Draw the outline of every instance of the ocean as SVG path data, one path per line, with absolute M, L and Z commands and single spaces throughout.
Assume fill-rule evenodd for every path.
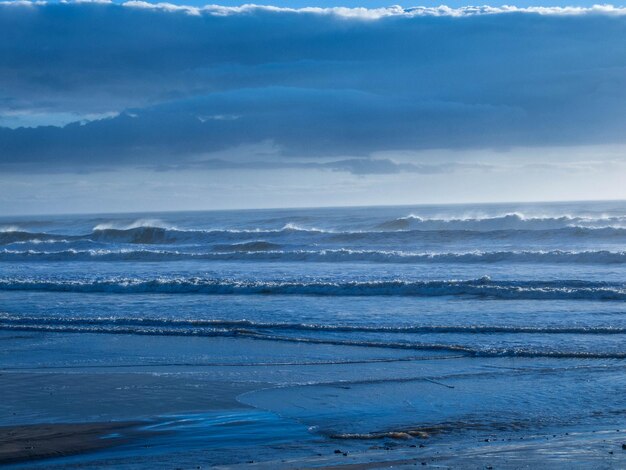
M 377 459 L 392 446 L 403 459 L 439 458 L 414 445 L 416 439 L 438 452 L 453 441 L 460 456 L 489 439 L 509 442 L 580 433 L 615 432 L 626 424 L 626 202 L 572 202 L 560 203 L 449 205 L 3 217 L 0 221 L 0 372 L 6 398 L 0 406 L 1 425 L 143 420 L 142 434 L 109 448 L 39 462 L 41 466 L 110 465 L 144 468 L 201 463 L 232 465 L 282 461 L 282 466 L 335 462 L 362 462 Z M 610 454 L 599 444 L 601 451 L 580 457 L 617 466 L 624 464 L 624 453 Z

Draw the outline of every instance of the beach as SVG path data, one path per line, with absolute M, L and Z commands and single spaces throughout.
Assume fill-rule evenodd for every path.
M 64 349 L 69 357 L 87 357 L 94 345 L 127 350 L 123 360 L 91 365 L 88 360 L 73 360 L 70 366 L 63 357 L 9 368 L 5 354 L 0 384 L 3 393 L 0 461 L 16 468 L 66 468 L 111 465 L 127 468 L 191 468 L 252 466 L 262 468 L 399 468 L 423 465 L 440 468 L 532 468 L 538 465 L 547 468 L 622 468 L 626 461 L 626 452 L 622 447 L 626 432 L 616 427 L 624 419 L 617 406 L 623 399 L 614 395 L 614 403 L 589 401 L 598 417 L 583 426 L 563 425 L 540 431 L 530 422 L 471 423 L 453 419 L 461 414 L 455 399 L 443 399 L 449 420 L 437 427 L 420 424 L 417 401 L 428 395 L 429 407 L 434 405 L 432 395 L 444 389 L 464 400 L 463 388 L 482 381 L 485 401 L 494 383 L 516 380 L 541 365 L 541 361 L 500 359 L 470 365 L 465 357 L 403 355 L 392 359 L 383 351 L 362 351 L 352 346 L 340 350 L 317 345 L 291 346 L 272 352 L 274 357 L 263 364 L 221 363 L 235 349 L 239 354 L 255 356 L 264 348 L 262 342 L 253 340 L 194 338 L 192 347 L 185 337 L 162 338 L 157 344 L 132 336 L 102 336 L 84 339 L 75 334 L 31 334 L 12 337 L 3 334 L 3 343 L 12 351 L 28 342 L 31 353 L 44 357 L 47 348 Z M 599 372 L 591 367 L 584 375 L 599 380 L 616 380 L 624 368 L 604 365 Z M 168 361 L 142 358 L 142 348 L 170 350 Z M 566 367 L 542 372 L 559 382 L 570 373 Z M 487 379 L 480 377 L 489 369 L 498 371 Z M 327 358 L 341 354 L 345 363 Z M 170 354 L 176 348 L 185 361 Z M 395 422 L 395 427 L 384 427 L 383 422 Z M 358 402 L 365 397 L 373 402 Z M 201 348 L 211 352 L 198 354 Z

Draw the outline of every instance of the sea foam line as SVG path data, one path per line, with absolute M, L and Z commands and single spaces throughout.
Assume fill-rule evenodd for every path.
M 624 284 L 575 280 L 541 281 L 495 281 L 486 276 L 478 279 L 466 280 L 427 280 L 419 281 L 397 280 L 353 281 L 320 281 L 316 280 L 296 281 L 264 281 L 208 278 L 202 277 L 168 277 L 147 279 L 137 278 L 55 279 L 21 278 L 0 278 L 0 291 L 37 291 L 91 293 L 104 292 L 126 294 L 136 293 L 153 294 L 255 295 L 292 295 L 337 297 L 342 296 L 397 296 L 420 297 L 465 296 L 500 299 L 573 300 L 606 300 L 621 301 L 626 300 L 626 289 Z
M 157 336 L 181 336 L 216 337 L 220 336 L 239 337 L 267 341 L 333 345 L 339 346 L 426 351 L 452 352 L 469 356 L 490 357 L 538 357 L 561 358 L 610 359 L 626 359 L 626 352 L 555 351 L 524 348 L 493 348 L 479 349 L 464 345 L 452 344 L 405 342 L 393 342 L 349 340 L 290 337 L 266 334 L 246 330 L 226 331 L 217 329 L 211 330 L 154 329 L 144 328 L 111 327 L 67 326 L 35 325 L 16 325 L 0 324 L 0 330 L 65 333 L 142 335 Z
M 126 249 L 97 249 L 81 250 L 73 249 L 54 251 L 0 249 L 0 261 L 145 261 L 150 262 L 188 260 L 219 261 L 268 261 L 291 262 L 362 262 L 404 264 L 449 263 L 477 264 L 482 263 L 544 263 L 567 264 L 626 264 L 626 252 L 605 250 L 589 251 L 573 251 L 557 250 L 539 251 L 525 250 L 519 251 L 457 252 L 430 253 L 390 250 L 363 250 L 341 249 L 303 250 L 280 250 L 272 249 L 274 245 L 256 242 L 248 244 L 233 245 L 230 251 L 204 252 L 189 252 L 174 250 Z
M 243 330 L 271 330 L 336 332 L 391 333 L 486 334 L 497 333 L 512 334 L 516 333 L 527 334 L 595 334 L 601 335 L 626 334 L 626 328 L 613 326 L 555 327 L 547 326 L 536 327 L 528 326 L 468 325 L 417 325 L 395 326 L 339 325 L 266 322 L 256 322 L 248 320 L 193 319 L 107 317 L 76 318 L 58 317 L 24 316 L 0 315 L 0 325 L 73 326 L 137 327 L 154 328 L 195 328 L 202 329 L 211 328 L 226 332 L 230 330 L 238 331 Z

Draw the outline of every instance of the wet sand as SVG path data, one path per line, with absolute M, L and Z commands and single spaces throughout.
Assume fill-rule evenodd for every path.
M 142 432 L 137 429 L 139 422 L 111 422 L 109 423 L 81 423 L 43 424 L 19 426 L 9 426 L 0 428 L 0 464 L 14 463 L 45 458 L 65 456 L 113 447 L 128 442 L 133 436 L 137 436 Z
M 479 360 L 463 357 L 429 356 L 407 359 L 405 353 L 322 345 L 270 343 L 244 339 L 113 336 L 93 336 L 87 341 L 77 335 L 36 335 L 25 345 L 27 338 L 9 339 L 0 363 L 0 464 L 14 463 L 16 468 L 68 470 L 74 468 L 123 468 L 131 470 L 212 467 L 225 464 L 225 468 L 325 468 L 350 469 L 435 467 L 440 468 L 589 468 L 626 469 L 626 437 L 622 399 L 599 401 L 589 412 L 598 413 L 594 419 L 564 422 L 560 429 L 504 419 L 499 425 L 479 419 L 481 426 L 473 428 L 460 419 L 465 397 L 474 397 L 505 413 L 509 404 L 544 392 L 552 404 L 555 387 L 572 374 L 594 385 L 600 380 L 620 386 L 624 371 L 622 362 L 607 363 L 601 369 L 560 367 L 563 361 L 497 358 Z M 432 427 L 423 419 L 430 406 L 437 406 L 436 414 L 446 426 Z M 93 350 L 125 352 L 124 362 L 112 356 L 92 362 Z M 502 382 L 511 400 L 496 408 Z M 147 351 L 165 352 L 162 360 L 146 356 Z M 22 363 L 16 364 L 15 350 L 28 348 L 22 355 Z
M 320 468 L 327 470 L 356 470 L 414 468 L 465 469 L 479 470 L 492 469 L 606 469 L 616 470 L 626 468 L 626 433 L 616 430 L 590 431 L 552 435 L 525 435 L 516 440 L 492 438 L 487 443 L 481 440 L 437 442 L 423 441 L 422 445 L 416 446 L 412 444 L 387 441 L 390 445 L 361 452 L 333 453 L 296 461 L 287 461 L 261 462 L 251 467 L 262 468 L 283 468 L 309 470 Z M 346 449 L 339 446 L 339 450 Z
M 210 380 L 205 377 L 195 377 L 184 374 L 124 373 L 117 372 L 95 373 L 86 372 L 72 373 L 5 372 L 0 375 L 0 389 L 4 393 L 0 405 L 0 413 L 2 417 L 2 425 L 15 425 L 55 422 L 97 422 L 151 420 L 154 416 L 221 409 L 240 408 L 244 406 L 236 400 L 236 396 L 246 391 L 263 387 L 263 384 L 251 384 Z
M 386 446 L 374 446 L 368 450 L 360 452 L 332 452 L 314 457 L 268 460 L 228 466 L 228 468 L 237 467 L 306 469 L 323 468 L 327 470 L 359 470 L 425 467 L 475 469 L 568 468 L 588 468 L 621 469 L 626 465 L 626 450 L 622 448 L 623 431 L 596 431 L 550 436 L 529 436 L 516 442 L 506 439 L 493 439 L 488 442 L 441 443 L 425 441 L 417 450 L 415 444 L 388 441 Z M 1 427 L 0 432 L 0 465 L 32 461 L 54 457 L 61 457 L 107 449 L 139 439 L 151 432 L 141 428 L 146 422 L 111 422 L 107 423 L 67 423 Z

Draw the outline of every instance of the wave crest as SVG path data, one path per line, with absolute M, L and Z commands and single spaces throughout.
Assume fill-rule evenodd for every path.
M 388 221 L 378 225 L 377 228 L 384 230 L 461 230 L 484 231 L 509 230 L 549 230 L 578 227 L 587 228 L 626 228 L 626 217 L 622 216 L 596 218 L 564 215 L 556 217 L 528 217 L 521 213 L 510 213 L 499 216 L 459 218 L 424 218 L 413 214 Z
M 334 263 L 342 262 L 363 263 L 415 264 L 436 264 L 440 263 L 463 264 L 528 263 L 537 264 L 626 264 L 626 251 L 615 252 L 606 250 L 594 251 L 507 251 L 454 253 L 421 253 L 397 251 L 373 250 L 328 249 L 324 250 L 280 250 L 282 245 L 261 241 L 214 245 L 212 252 L 190 252 L 174 250 L 124 249 L 67 249 L 56 251 L 22 250 L 0 250 L 0 261 L 140 261 L 153 262 L 187 260 L 226 261 L 303 262 Z
M 478 279 L 468 280 L 444 280 L 422 281 L 393 280 L 336 282 L 328 281 L 265 281 L 222 279 L 199 277 L 168 277 L 148 279 L 136 278 L 110 278 L 83 280 L 67 280 L 24 278 L 0 278 L 0 290 L 15 291 L 85 292 L 137 293 L 152 294 L 157 293 L 219 295 L 291 295 L 336 297 L 351 296 L 394 296 L 425 297 L 462 296 L 498 299 L 553 300 L 591 300 L 626 301 L 626 289 L 623 284 L 574 280 L 550 281 L 494 281 L 486 276 Z

